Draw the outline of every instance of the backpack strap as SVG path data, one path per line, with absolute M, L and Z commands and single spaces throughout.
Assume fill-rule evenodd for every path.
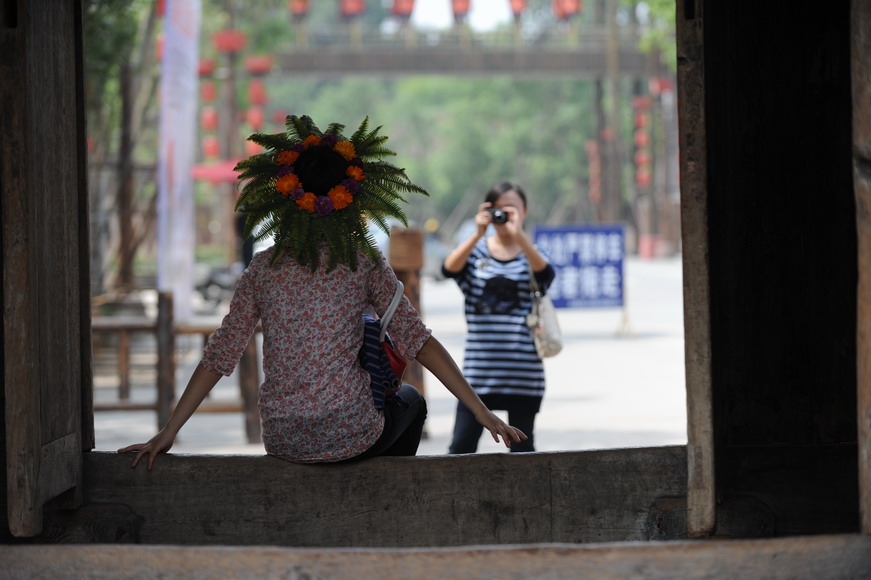
M 379 339 L 382 343 L 384 341 L 387 328 L 404 294 L 404 286 L 401 281 L 397 280 L 397 287 L 388 309 L 380 319 L 380 334 Z

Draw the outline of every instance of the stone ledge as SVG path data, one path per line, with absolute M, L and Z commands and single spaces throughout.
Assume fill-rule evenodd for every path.
M 407 579 L 451 578 L 457 580 L 495 578 L 574 579 L 595 577 L 604 580 L 631 578 L 731 580 L 735 578 L 777 578 L 854 579 L 871 577 L 871 536 L 840 535 L 785 538 L 764 540 L 624 543 L 579 546 L 565 545 L 482 546 L 457 548 L 360 550 L 338 549 L 323 550 L 261 547 L 190 547 L 168 546 L 0 546 L 1 578 L 83 578 L 147 579 L 165 577 L 184 577 L 192 580 L 218 578 L 265 578 L 355 580 L 362 578 Z

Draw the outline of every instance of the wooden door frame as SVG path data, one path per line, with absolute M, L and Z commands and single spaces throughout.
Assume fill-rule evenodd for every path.
M 689 537 L 704 537 L 713 532 L 716 524 L 715 496 L 710 315 L 710 273 L 708 239 L 707 168 L 707 145 L 705 119 L 704 85 L 705 75 L 702 0 L 677 0 L 677 62 L 681 200 L 681 223 L 684 297 L 685 353 L 688 439 L 687 528 Z
M 687 529 L 689 537 L 704 537 L 712 535 L 716 527 L 716 495 L 712 384 L 712 365 L 707 183 L 707 146 L 705 116 L 705 77 L 703 15 L 704 0 L 677 0 L 676 7 L 680 141 L 681 209 L 684 275 L 685 347 L 687 385 L 688 455 Z M 858 255 L 857 322 L 856 350 L 857 358 L 857 401 L 860 527 L 863 534 L 871 534 L 871 32 L 871 5 L 863 0 L 851 0 L 851 47 L 854 191 L 856 200 Z
M 854 187 L 856 202 L 858 269 L 857 310 L 857 402 L 859 469 L 859 499 L 861 531 L 865 534 L 871 534 L 871 31 L 871 5 L 863 0 L 851 0 L 851 54 L 853 125 L 853 157 Z

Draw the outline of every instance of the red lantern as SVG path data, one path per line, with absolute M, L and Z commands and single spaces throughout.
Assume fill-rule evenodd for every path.
M 156 9 L 156 13 L 159 18 L 161 18 L 165 16 L 166 6 L 165 0 L 157 0 Z
M 650 162 L 650 156 L 646 151 L 642 150 L 638 150 L 634 156 L 635 163 L 637 168 L 645 168 L 649 166 Z
M 673 91 L 672 83 L 670 79 L 661 77 L 650 78 L 648 85 L 650 93 L 654 95 L 659 95 L 665 92 Z
M 198 73 L 201 77 L 205 76 L 209 76 L 213 74 L 215 66 L 214 60 L 208 59 L 200 59 L 198 66 Z
M 392 15 L 399 16 L 405 18 L 410 17 L 413 11 L 414 0 L 394 0 L 392 10 Z
M 262 128 L 264 120 L 264 115 L 263 111 L 261 107 L 254 106 L 249 108 L 246 114 L 246 120 L 252 127 L 255 131 L 259 131 Z
M 248 89 L 248 95 L 250 103 L 257 105 L 265 105 L 267 101 L 267 96 L 263 80 L 261 79 L 252 79 L 249 84 Z
M 214 107 L 208 106 L 201 109 L 200 120 L 202 129 L 206 131 L 215 131 L 218 125 L 218 115 L 217 111 Z
M 156 54 L 156 58 L 158 62 L 162 62 L 164 43 L 163 35 L 161 34 L 157 36 L 155 48 Z
M 215 85 L 212 81 L 205 81 L 201 83 L 200 92 L 201 100 L 205 103 L 211 103 L 216 98 L 217 92 Z
M 553 11 L 557 18 L 561 20 L 565 20 L 580 12 L 582 7 L 582 0 L 553 0 Z
M 240 31 L 231 29 L 216 32 L 213 36 L 213 42 L 217 51 L 224 53 L 234 53 L 239 52 L 245 47 L 247 39 L 244 33 Z
M 651 182 L 651 176 L 649 170 L 645 169 L 641 169 L 636 172 L 635 180 L 638 186 L 642 188 L 646 188 L 650 186 Z
M 649 137 L 647 132 L 643 128 L 639 128 L 635 130 L 634 137 L 634 142 L 637 147 L 642 148 L 647 146 L 649 141 Z
M 643 110 L 645 109 L 649 109 L 651 105 L 651 101 L 650 97 L 644 96 L 635 96 L 632 100 L 632 104 L 635 109 L 639 109 Z
M 213 135 L 207 135 L 203 137 L 202 143 L 203 149 L 203 154 L 205 158 L 210 159 L 219 157 L 220 153 L 220 145 L 217 137 Z
M 340 0 L 340 9 L 342 17 L 350 17 L 357 16 L 365 12 L 365 0 Z
M 522 13 L 522 12 L 526 10 L 527 4 L 527 0 L 510 0 L 511 9 L 515 17 L 519 17 Z
M 272 57 L 269 55 L 253 55 L 245 57 L 245 66 L 249 74 L 254 75 L 264 75 L 268 73 L 272 67 L 273 61 Z
M 289 0 L 289 8 L 293 16 L 297 18 L 301 18 L 306 16 L 309 10 L 309 6 L 310 4 L 309 0 Z
M 458 19 L 466 16 L 469 10 L 470 0 L 452 0 L 452 6 L 454 17 Z
M 588 196 L 591 202 L 598 203 L 601 201 L 601 159 L 599 151 L 599 143 L 592 139 L 585 142 L 585 149 L 588 155 L 588 188 L 589 186 Z

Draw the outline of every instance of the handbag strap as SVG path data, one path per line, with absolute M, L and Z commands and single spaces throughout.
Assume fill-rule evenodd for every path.
M 542 294 L 539 286 L 535 277 L 534 272 L 532 268 L 531 263 L 528 263 L 529 267 L 530 283 L 530 289 L 532 294 L 536 296 L 541 296 Z
M 390 304 L 388 308 L 380 319 L 380 334 L 379 339 L 382 343 L 384 340 L 387 328 L 399 304 L 404 293 L 404 285 L 401 281 L 397 280 L 397 287 Z

